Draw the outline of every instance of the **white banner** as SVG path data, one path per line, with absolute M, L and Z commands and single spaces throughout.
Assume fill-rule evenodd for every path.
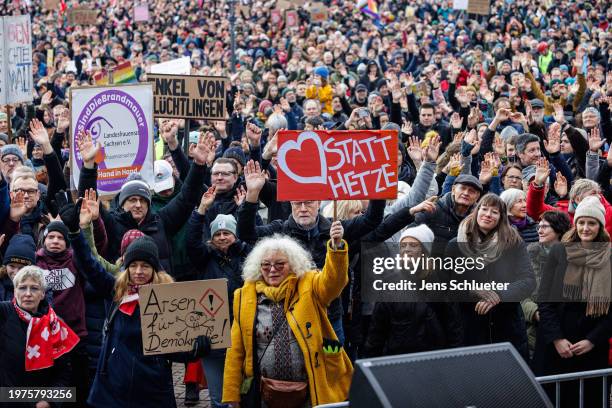
M 2 59 L 0 63 L 0 104 L 7 104 L 33 101 L 32 47 L 31 23 L 29 14 L 20 16 L 3 17 L 2 24 L 3 27 L 0 42 Z
M 101 145 L 101 149 L 96 159 L 98 166 L 98 194 L 103 195 L 112 195 L 119 191 L 129 175 L 136 172 L 152 187 L 154 182 L 153 165 L 154 158 L 153 147 L 153 89 L 151 84 L 121 86 L 76 88 L 71 90 L 71 186 L 77 186 L 83 162 L 76 143 L 76 136 L 82 130 L 90 130 L 93 141 Z
M 183 57 L 177 59 L 157 64 L 151 66 L 151 73 L 154 74 L 187 75 L 191 75 L 191 70 L 190 57 Z

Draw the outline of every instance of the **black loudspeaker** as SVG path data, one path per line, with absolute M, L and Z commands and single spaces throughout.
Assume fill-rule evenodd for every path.
M 357 361 L 349 395 L 350 407 L 355 408 L 479 408 L 553 408 L 552 404 L 528 367 L 520 355 L 510 343 L 497 344 L 435 351 L 360 360 Z

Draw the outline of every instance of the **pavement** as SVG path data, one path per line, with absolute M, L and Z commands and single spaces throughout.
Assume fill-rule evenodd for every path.
M 184 405 L 185 385 L 183 382 L 184 372 L 184 365 L 177 363 L 173 363 L 172 369 L 173 373 L 173 378 L 175 394 L 176 402 L 178 408 L 183 408 L 187 406 Z M 210 408 L 210 402 L 208 396 L 208 391 L 209 390 L 205 389 L 200 392 L 200 402 L 196 405 L 189 406 L 191 407 L 204 408 Z

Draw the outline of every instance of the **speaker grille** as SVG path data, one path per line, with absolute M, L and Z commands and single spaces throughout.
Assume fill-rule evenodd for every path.
M 543 408 L 547 406 L 531 380 L 509 349 L 468 351 L 463 348 L 461 353 L 435 354 L 422 353 L 419 357 L 406 355 L 393 360 L 371 361 L 370 368 L 393 407 L 429 408 L 433 407 L 514 408 Z

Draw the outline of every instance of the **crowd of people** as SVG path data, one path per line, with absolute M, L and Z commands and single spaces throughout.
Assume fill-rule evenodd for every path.
M 603 368 L 611 365 L 612 227 L 612 123 L 609 110 L 612 102 L 612 10 L 605 1 L 490 1 L 490 14 L 481 16 L 454 9 L 448 0 L 382 1 L 374 12 L 364 13 L 355 1 L 325 0 L 328 20 L 311 22 L 308 3 L 296 7 L 298 18 L 295 28 L 273 23 L 274 1 L 235 2 L 204 0 L 151 1 L 149 21 L 135 22 L 131 0 L 81 1 L 99 12 L 96 25 L 70 26 L 66 17 L 72 1 L 47 11 L 40 2 L 17 1 L 0 4 L 2 15 L 30 14 L 32 22 L 34 100 L 0 111 L 0 386 L 75 386 L 78 406 L 175 406 L 171 362 L 186 363 L 186 404 L 196 404 L 205 376 L 212 407 L 303 407 L 347 400 L 354 359 L 509 341 L 538 376 Z M 70 191 L 70 88 L 94 84 L 94 75 L 129 60 L 139 81 L 145 81 L 152 64 L 189 56 L 193 74 L 229 77 L 226 121 L 155 119 L 155 183 L 131 176 L 111 202 L 97 196 L 97 146 L 86 131 L 75 138 L 84 163 L 76 191 Z M 332 205 L 314 200 L 282 202 L 276 199 L 278 132 L 282 130 L 395 130 L 398 135 L 398 199 L 339 201 L 335 220 Z M 509 292 L 477 291 L 470 302 L 366 302 L 362 297 L 362 243 L 387 241 L 397 244 L 400 252 L 412 257 L 436 255 L 467 256 L 488 255 L 483 275 L 511 284 Z M 143 356 L 138 291 L 143 284 L 226 278 L 231 309 L 231 348 L 212 351 L 209 337 L 197 337 L 190 352 Z M 586 381 L 586 406 L 601 405 L 602 383 Z M 563 385 L 560 406 L 578 406 L 578 384 Z M 235 7 L 235 55 L 231 47 L 231 7 Z M 36 408 L 55 406 L 59 403 L 40 400 Z M 426 280 L 430 271 L 418 271 Z

